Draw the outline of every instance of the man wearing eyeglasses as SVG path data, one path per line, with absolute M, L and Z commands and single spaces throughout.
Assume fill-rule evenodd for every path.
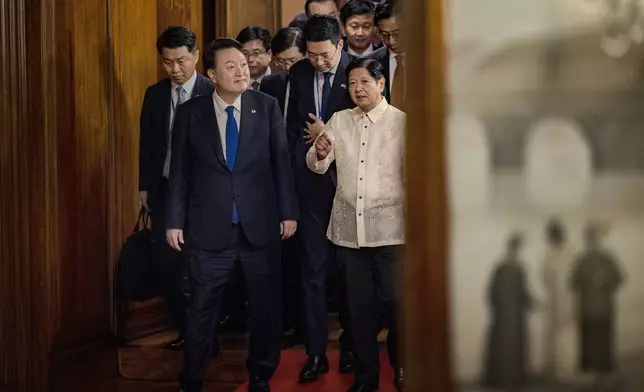
M 334 168 L 322 176 L 312 172 L 306 167 L 306 155 L 310 145 L 320 131 L 320 120 L 325 123 L 336 112 L 355 106 L 348 93 L 345 71 L 352 58 L 342 47 L 340 24 L 335 17 L 328 15 L 314 15 L 308 20 L 304 30 L 307 49 L 307 58 L 293 65 L 290 70 L 290 95 L 287 116 L 287 135 L 294 160 L 296 184 L 301 212 L 299 227 L 302 252 L 302 283 L 304 294 L 304 313 L 306 332 L 306 347 L 308 359 L 299 376 L 300 383 L 314 381 L 329 370 L 326 354 L 326 345 L 328 336 L 326 282 L 329 264 L 333 261 L 334 247 L 326 237 L 326 231 L 330 218 L 337 179 Z M 345 300 L 340 300 L 340 321 L 344 332 L 340 340 L 341 349 L 340 370 L 343 374 L 353 371 L 353 352 Z M 343 291 L 340 287 L 339 293 L 341 298 Z
M 385 0 L 376 7 L 374 19 L 380 36 L 385 46 L 366 56 L 378 60 L 383 65 L 386 82 L 384 94 L 388 102 L 395 107 L 403 110 L 404 102 L 404 92 L 405 82 L 404 78 L 405 56 L 405 47 L 402 37 L 402 16 L 398 6 L 394 0 Z
M 256 26 L 248 26 L 241 30 L 235 39 L 243 45 L 243 53 L 247 60 L 250 72 L 251 79 L 250 88 L 259 91 L 263 77 L 271 74 L 271 68 L 269 67 L 272 55 L 271 52 L 271 36 L 268 30 L 262 27 Z

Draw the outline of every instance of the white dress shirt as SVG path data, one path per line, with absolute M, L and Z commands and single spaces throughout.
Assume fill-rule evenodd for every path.
M 369 46 L 364 52 L 360 53 L 355 52 L 354 50 L 349 47 L 347 48 L 347 52 L 352 55 L 359 58 L 363 57 L 373 52 L 374 52 L 373 44 L 370 44 Z
M 171 157 L 171 133 L 175 114 L 178 106 L 179 96 L 177 89 L 180 85 L 177 84 L 171 81 L 171 99 L 169 113 L 168 131 L 169 139 L 166 155 L 166 158 L 164 163 L 163 174 L 165 178 L 169 177 Z M 197 73 L 195 70 L 193 74 L 182 86 L 186 93 L 186 100 L 190 100 L 197 78 Z
M 226 127 L 228 119 L 228 113 L 226 112 L 226 108 L 231 105 L 225 102 L 218 94 L 215 89 L 213 93 L 213 102 L 215 110 L 218 128 L 220 136 L 224 158 L 226 158 Z M 238 133 L 240 131 L 241 107 L 241 95 L 239 95 L 233 103 L 232 105 L 235 109 L 233 114 L 237 124 Z
M 332 142 L 332 150 L 324 160 L 318 161 L 314 144 L 307 153 L 307 166 L 315 173 L 324 174 L 335 160 L 338 181 L 327 236 L 335 245 L 351 248 L 374 247 L 405 244 L 404 183 L 403 177 L 406 123 L 405 113 L 387 103 L 384 96 L 380 103 L 366 114 L 359 108 L 349 109 L 335 113 L 327 123 L 322 133 L 327 135 Z
M 322 72 L 315 71 L 314 78 L 314 96 L 316 111 L 315 115 L 321 118 L 323 117 L 323 113 L 320 113 L 321 107 L 322 97 L 324 82 L 324 73 Z M 332 88 L 334 80 L 340 62 L 341 56 L 338 61 L 334 67 L 329 71 L 331 74 L 330 81 L 331 88 Z

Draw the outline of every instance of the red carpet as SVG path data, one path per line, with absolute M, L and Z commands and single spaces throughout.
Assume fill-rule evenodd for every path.
M 329 352 L 328 357 L 330 364 L 330 371 L 315 382 L 310 384 L 299 384 L 297 381 L 298 375 L 306 360 L 306 355 L 304 351 L 296 350 L 287 350 L 282 352 L 280 364 L 275 374 L 270 383 L 272 392 L 346 392 L 353 383 L 354 378 L 353 374 L 345 375 L 338 373 L 338 352 Z M 380 385 L 379 392 L 396 392 L 393 383 L 393 370 L 389 364 L 389 360 L 386 353 L 382 353 L 380 360 L 381 364 Z M 243 383 L 235 392 L 247 392 L 247 383 Z

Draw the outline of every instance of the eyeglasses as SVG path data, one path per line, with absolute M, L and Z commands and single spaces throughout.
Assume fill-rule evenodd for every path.
M 246 51 L 242 51 L 243 55 L 248 59 L 252 58 L 256 58 L 262 55 L 267 53 L 266 51 L 257 50 L 250 52 Z
M 307 53 L 307 56 L 310 61 L 314 62 L 321 58 L 324 61 L 330 61 L 335 55 L 337 52 L 338 48 L 336 45 L 336 49 L 333 53 L 329 53 L 315 54 Z
M 280 58 L 276 57 L 273 62 L 277 65 L 284 67 L 290 66 L 299 61 L 302 58 Z
M 401 36 L 402 32 L 399 30 L 398 30 L 391 32 L 387 32 L 379 31 L 379 34 L 383 41 L 390 41 L 393 39 L 397 41 L 398 41 Z

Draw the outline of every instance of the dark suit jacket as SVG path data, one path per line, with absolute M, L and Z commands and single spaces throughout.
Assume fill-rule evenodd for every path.
M 384 92 L 383 96 L 384 95 L 388 102 L 391 102 L 390 91 L 390 63 L 389 61 L 390 53 L 387 47 L 384 46 L 364 57 L 376 59 L 383 65 L 384 69 L 384 74 L 386 81 Z
M 166 227 L 186 230 L 190 246 L 200 250 L 220 251 L 227 245 L 232 227 L 233 202 L 236 202 L 241 224 L 248 241 L 254 246 L 260 248 L 280 241 L 280 221 L 299 219 L 298 210 L 283 120 L 276 99 L 258 91 L 248 90 L 241 95 L 241 112 L 238 154 L 232 173 L 226 166 L 221 139 L 217 123 L 212 94 L 203 95 L 190 100 L 179 107 L 173 130 L 171 167 L 169 185 Z
M 317 115 L 314 91 L 314 81 L 316 70 L 306 58 L 291 66 L 290 73 L 291 84 L 287 120 L 287 134 L 291 151 L 294 156 L 294 162 L 296 170 L 306 166 L 305 156 L 311 146 L 303 140 L 305 123 L 309 118 L 309 113 Z M 333 113 L 346 109 L 355 107 L 348 90 L 348 85 L 345 71 L 354 57 L 342 50 L 340 61 L 333 82 L 331 92 L 325 114 L 329 120 Z
M 139 164 L 139 190 L 150 190 L 156 188 L 163 176 L 163 169 L 166 157 L 169 135 L 169 121 L 171 98 L 171 80 L 166 78 L 148 87 L 145 94 L 142 106 L 140 121 Z M 198 74 L 192 93 L 191 98 L 210 92 L 213 88 L 213 82 L 206 77 Z
M 282 113 L 284 113 L 284 109 L 286 94 L 286 90 L 288 82 L 288 72 L 279 72 L 269 75 L 265 76 L 263 79 L 259 90 L 277 99 Z

